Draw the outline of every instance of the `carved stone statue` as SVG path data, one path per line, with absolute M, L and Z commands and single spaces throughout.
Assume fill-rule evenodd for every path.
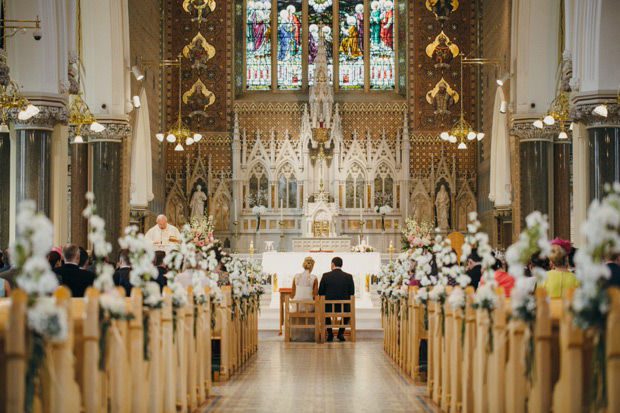
M 435 204 L 437 213 L 437 224 L 440 229 L 449 229 L 449 212 L 450 198 L 444 184 L 442 184 L 439 191 L 437 195 Z
M 206 195 L 201 189 L 201 185 L 198 185 L 196 190 L 192 196 L 190 203 L 191 213 L 191 217 L 195 219 L 200 220 L 203 218 L 204 214 L 205 203 L 207 199 Z
M 445 83 L 441 83 L 435 96 L 431 96 L 431 102 L 435 109 L 434 114 L 447 115 L 451 113 L 449 109 L 454 104 L 454 100 L 451 95 L 447 91 L 447 87 Z

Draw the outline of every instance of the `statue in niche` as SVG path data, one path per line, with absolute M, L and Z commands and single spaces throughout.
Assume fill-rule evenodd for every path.
M 419 223 L 423 221 L 429 221 L 430 219 L 428 208 L 428 202 L 426 198 L 419 194 L 414 197 L 412 204 L 412 216 L 415 221 Z
M 220 197 L 216 203 L 215 207 L 216 227 L 219 230 L 229 230 L 229 218 L 230 216 L 229 203 L 224 197 Z
M 195 219 L 199 221 L 204 217 L 205 201 L 206 203 L 207 198 L 206 194 L 201 190 L 201 185 L 197 185 L 196 191 L 194 193 L 190 201 L 191 214 L 191 218 Z
M 191 43 L 185 46 L 183 50 L 183 54 L 191 63 L 193 69 L 206 69 L 206 63 L 216 54 L 216 49 L 210 44 L 206 40 L 199 32 L 194 38 Z
M 192 88 L 183 95 L 183 102 L 192 108 L 193 111 L 199 111 L 204 112 L 208 106 L 212 105 L 215 101 L 215 95 L 205 87 L 203 83 L 199 79 L 192 87 Z
M 215 10 L 216 6 L 216 0 L 184 0 L 183 5 L 184 10 L 192 15 L 192 21 L 201 23 L 206 21 L 206 17 Z
M 435 40 L 426 47 L 426 54 L 434 60 L 435 64 L 435 68 L 448 68 L 452 60 L 457 56 L 458 56 L 459 50 L 458 46 L 451 42 L 447 35 L 442 31 L 435 39 Z
M 458 93 L 452 89 L 446 81 L 442 78 L 435 87 L 427 93 L 426 98 L 427 102 L 432 105 L 435 109 L 434 113 L 437 115 L 447 115 L 451 114 L 450 108 L 456 103 L 457 103 L 459 98 Z
M 435 204 L 437 213 L 437 224 L 440 229 L 449 229 L 449 216 L 450 198 L 449 194 L 446 189 L 444 184 L 442 184 L 436 198 Z
M 426 6 L 428 10 L 432 11 L 435 15 L 437 20 L 442 21 L 446 20 L 450 17 L 451 13 L 457 9 L 459 5 L 458 0 L 426 0 Z

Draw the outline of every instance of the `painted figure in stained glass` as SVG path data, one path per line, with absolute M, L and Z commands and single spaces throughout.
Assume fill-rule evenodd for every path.
M 216 54 L 216 49 L 210 44 L 206 40 L 199 32 L 194 38 L 191 43 L 185 46 L 183 50 L 183 54 L 191 63 L 193 69 L 205 69 L 207 61 L 211 59 Z
M 286 10 L 281 10 L 280 15 L 278 31 L 278 35 L 280 40 L 280 47 L 278 55 L 278 60 L 284 60 L 288 58 L 291 58 L 298 54 L 301 48 L 301 24 L 299 18 L 296 13 L 296 9 L 294 5 L 289 5 Z
M 435 61 L 435 68 L 446 68 L 450 66 L 450 62 L 458 55 L 459 51 L 458 46 L 451 42 L 447 35 L 442 31 L 435 39 L 434 41 L 427 46 L 426 51 L 427 55 Z
M 271 10 L 271 0 L 248 0 L 246 10 L 247 10 L 246 19 L 246 46 L 247 88 L 257 90 L 270 88 L 271 82 L 271 26 L 270 22 Z
M 208 106 L 212 105 L 215 101 L 215 95 L 205 87 L 205 86 L 199 79 L 183 96 L 183 102 L 189 106 L 193 111 L 199 111 L 204 112 Z
M 381 40 L 386 47 L 393 50 L 393 23 L 394 19 L 393 2 L 389 1 L 385 1 L 381 16 L 380 26 L 381 26 L 380 32 L 380 36 Z
M 317 43 L 319 36 L 319 27 L 315 24 L 309 25 L 308 44 L 308 63 L 311 64 L 315 61 L 318 48 L 317 47 Z
M 216 0 L 184 0 L 183 5 L 184 10 L 192 15 L 192 21 L 197 21 L 201 23 L 206 21 L 206 17 L 215 10 L 216 6 Z
M 432 11 L 435 15 L 437 20 L 446 20 L 450 17 L 451 13 L 457 9 L 459 5 L 458 0 L 426 0 L 426 6 L 428 10 Z
M 380 5 L 379 1 L 374 1 L 371 3 L 370 22 L 370 38 L 371 46 L 378 46 L 380 41 L 380 32 L 381 14 Z
M 358 44 L 359 49 L 363 52 L 364 48 L 363 49 L 364 33 L 364 4 L 357 4 L 355 7 L 355 15 L 357 28 Z
M 357 19 L 353 16 L 348 16 L 346 22 L 348 28 L 343 28 L 343 38 L 340 43 L 340 52 L 345 54 L 351 58 L 355 58 L 362 55 L 362 51 L 359 47 L 358 35 L 357 26 Z
M 438 115 L 448 115 L 451 113 L 450 108 L 452 106 L 458 101 L 459 97 L 457 92 L 453 90 L 447 82 L 442 78 L 432 90 L 427 93 L 426 98 L 427 102 L 432 105 L 435 109 L 434 113 Z

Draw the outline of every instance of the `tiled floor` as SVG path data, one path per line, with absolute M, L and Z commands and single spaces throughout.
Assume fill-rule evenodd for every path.
M 312 343 L 283 343 L 280 338 L 263 338 L 260 342 L 258 352 L 245 368 L 224 385 L 215 385 L 205 412 L 367 412 L 437 412 L 424 395 L 426 387 L 412 383 L 398 371 L 384 354 L 381 339 L 363 339 L 354 343 L 330 343 L 319 345 Z

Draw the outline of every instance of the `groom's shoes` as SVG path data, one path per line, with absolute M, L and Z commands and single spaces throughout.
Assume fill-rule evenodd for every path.
M 340 333 L 337 337 L 337 339 L 341 342 L 345 342 L 346 340 L 343 335 L 340 335 Z
M 330 335 L 327 335 L 326 341 L 328 342 L 332 342 L 333 340 L 333 336 L 334 338 L 333 334 L 328 334 Z

